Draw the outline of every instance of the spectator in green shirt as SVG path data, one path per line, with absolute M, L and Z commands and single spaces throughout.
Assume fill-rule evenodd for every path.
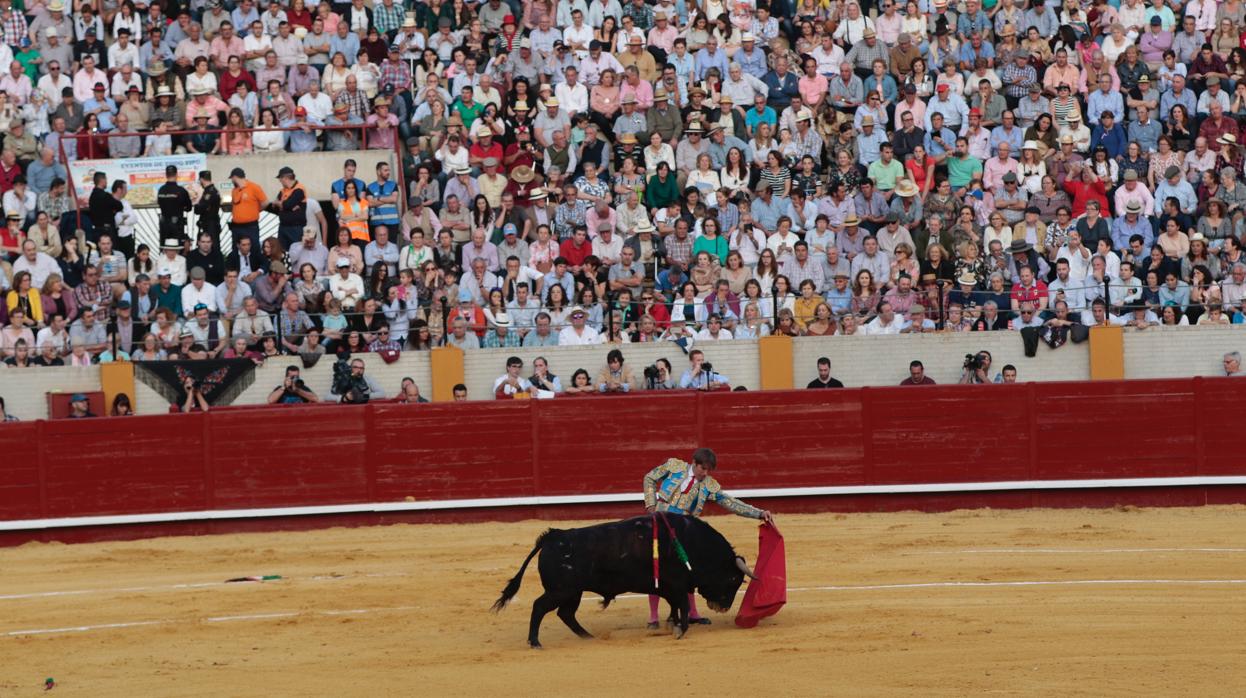
M 868 170 L 868 176 L 875 181 L 875 187 L 889 202 L 898 180 L 904 177 L 905 171 L 903 165 L 894 158 L 893 146 L 885 142 L 880 148 L 880 158 L 869 165 Z
M 475 120 L 483 114 L 484 105 L 474 102 L 474 91 L 473 87 L 469 85 L 465 85 L 461 91 L 461 97 L 453 102 L 452 109 L 463 119 L 464 129 L 467 133 L 470 133 Z
M 947 160 L 950 184 L 957 195 L 961 195 L 974 175 L 983 173 L 983 162 L 968 154 L 968 141 L 963 136 L 956 139 L 955 155 Z

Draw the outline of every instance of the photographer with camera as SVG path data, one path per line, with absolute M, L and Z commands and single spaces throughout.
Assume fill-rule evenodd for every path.
M 210 406 L 203 394 L 198 382 L 191 376 L 187 376 L 183 383 L 183 388 L 186 394 L 186 398 L 181 407 L 181 412 L 188 413 L 195 411 L 206 412 L 210 411 Z
M 267 399 L 268 404 L 301 404 L 319 402 L 318 396 L 306 386 L 300 375 L 300 370 L 297 366 L 291 365 L 286 368 L 283 383 L 275 388 L 269 395 Z
M 330 398 L 345 404 L 365 404 L 371 400 L 385 397 L 384 391 L 374 379 L 365 375 L 365 362 L 358 358 L 351 359 L 348 352 L 342 352 L 333 367 L 333 380 Z
M 993 357 L 989 351 L 983 350 L 973 354 L 966 354 L 962 368 L 962 374 L 958 382 L 960 384 L 977 384 L 998 383 L 1002 382 L 1002 377 L 998 373 L 993 379 L 989 377 Z
M 644 372 L 646 390 L 672 390 L 677 387 L 672 377 L 673 370 L 669 361 L 665 358 L 659 358 L 652 365 L 645 367 Z
M 706 362 L 702 351 L 693 349 L 689 354 L 690 367 L 682 374 L 679 384 L 680 388 L 710 391 L 711 390 L 730 389 L 729 380 L 726 376 L 714 372 L 712 364 Z

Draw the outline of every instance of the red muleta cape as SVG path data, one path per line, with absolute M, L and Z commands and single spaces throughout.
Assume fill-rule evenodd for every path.
M 776 528 L 768 524 L 764 524 L 759 527 L 759 539 L 758 558 L 754 568 L 755 579 L 750 580 L 740 609 L 735 619 L 736 626 L 746 628 L 755 627 L 761 619 L 776 614 L 786 602 L 786 572 L 784 539 Z

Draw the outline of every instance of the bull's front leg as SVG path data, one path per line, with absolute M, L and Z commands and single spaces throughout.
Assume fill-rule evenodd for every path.
M 676 591 L 666 599 L 671 607 L 673 615 L 675 619 L 675 639 L 681 639 L 688 630 L 689 622 L 689 612 L 688 597 L 686 593 Z

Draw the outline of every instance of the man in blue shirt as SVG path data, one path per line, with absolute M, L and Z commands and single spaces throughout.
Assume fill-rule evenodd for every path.
M 880 158 L 881 146 L 888 141 L 884 130 L 876 126 L 872 117 L 866 114 L 861 121 L 861 132 L 857 135 L 858 155 L 858 163 L 864 167 L 868 167 L 872 163 Z
M 1142 214 L 1142 203 L 1136 200 L 1131 200 L 1126 204 L 1124 213 L 1116 218 L 1113 222 L 1111 236 L 1114 249 L 1123 251 L 1129 249 L 1129 241 L 1135 234 L 1142 237 L 1144 249 L 1149 250 L 1154 240 L 1154 234 L 1152 226 L 1148 218 Z
M 345 58 L 347 66 L 353 66 L 356 61 L 360 46 L 359 36 L 349 30 L 350 22 L 341 20 L 338 25 L 338 30 L 330 39 L 330 56 L 341 52 Z
M 772 188 L 761 181 L 757 189 L 757 195 L 751 206 L 751 213 L 755 223 L 767 236 L 777 230 L 779 216 L 786 214 L 787 204 L 783 201 L 774 201 Z
M 234 27 L 250 27 L 252 22 L 260 21 L 260 15 L 256 7 L 255 0 L 241 0 L 231 14 L 231 21 Z
M 944 119 L 942 113 L 933 113 L 930 118 L 931 128 L 925 135 L 924 144 L 925 149 L 930 157 L 934 158 L 937 164 L 942 164 L 954 149 L 956 137 L 952 131 L 944 126 Z
M 759 49 L 755 48 L 755 36 L 750 32 L 745 31 L 742 38 L 742 48 L 738 50 L 733 58 L 735 62 L 739 63 L 744 73 L 760 79 L 767 73 L 767 61 L 765 53 Z
M 684 272 L 681 263 L 677 260 L 671 259 L 669 262 L 669 268 L 658 272 L 655 281 L 655 288 L 669 298 L 679 291 L 683 284 L 689 280 L 687 276 Z
M 1045 5 L 1044 0 L 1032 0 L 1032 8 L 1026 11 L 1021 26 L 1026 27 L 1033 26 L 1037 28 L 1040 36 L 1045 37 L 1054 36 L 1059 26 L 1059 21 L 1055 11 Z
M 106 95 L 106 85 L 102 82 L 97 82 L 93 89 L 93 96 L 85 101 L 82 106 L 84 115 L 95 113 L 99 120 L 99 131 L 112 131 L 114 116 L 117 110 L 115 102 Z
M 1016 125 L 1015 113 L 1011 110 L 1005 110 L 1001 116 L 1001 124 L 992 129 L 990 137 L 990 147 L 993 152 L 997 151 L 1000 142 L 1007 142 L 1012 152 L 1021 152 L 1024 141 L 1024 130 Z
M 1113 112 L 1105 110 L 1101 114 L 1100 122 L 1093 127 L 1090 148 L 1092 152 L 1100 145 L 1104 146 L 1110 159 L 1115 159 L 1124 154 L 1127 144 L 1127 139 L 1123 129 L 1116 122 Z
M 1196 111 L 1196 98 L 1192 90 L 1186 89 L 1186 81 L 1184 75 L 1172 75 L 1172 87 L 1161 95 L 1159 107 L 1161 120 L 1165 120 L 1170 113 L 1173 105 L 1180 104 L 1185 108 L 1188 116 L 1192 118 Z
M 982 35 L 978 32 L 973 32 L 970 40 L 961 47 L 959 55 L 960 66 L 963 71 L 974 71 L 976 59 L 981 58 L 987 60 L 988 66 L 993 68 L 993 61 L 995 57 L 995 52 L 992 44 L 983 40 Z
M 1198 203 L 1197 195 L 1189 182 L 1182 175 L 1180 168 L 1175 165 L 1171 165 L 1164 172 L 1165 181 L 1159 183 L 1154 193 L 1154 200 L 1159 201 L 1165 201 L 1170 197 L 1175 198 L 1179 205 L 1179 211 L 1195 211 Z
M 1129 140 L 1138 142 L 1144 154 L 1154 152 L 1158 149 L 1158 139 L 1162 133 L 1160 123 L 1151 117 L 1148 107 L 1140 104 L 1137 108 L 1137 119 L 1129 125 L 1128 132 Z
M 848 274 L 840 272 L 835 274 L 833 286 L 825 292 L 824 297 L 836 317 L 842 316 L 850 311 L 852 293 L 848 283 Z
M 1112 89 L 1112 77 L 1105 72 L 1098 76 L 1098 89 L 1087 96 L 1087 113 L 1093 117 L 1100 115 L 1105 111 L 1111 111 L 1117 123 L 1122 123 L 1125 115 L 1123 99 L 1120 91 Z
M 692 54 L 687 53 L 687 44 L 685 38 L 681 37 L 674 40 L 674 51 L 667 56 L 667 62 L 673 66 L 682 91 L 686 92 L 689 79 L 696 75 L 696 61 Z
M 710 68 L 718 68 L 720 78 L 726 76 L 728 72 L 728 59 L 726 53 L 718 50 L 718 42 L 716 37 L 711 35 L 707 41 L 706 46 L 696 53 L 697 76 L 698 80 L 704 81 Z
M 767 123 L 773 128 L 777 123 L 777 115 L 774 109 L 767 105 L 767 96 L 760 94 L 756 94 L 754 98 L 754 108 L 747 111 L 745 116 L 746 126 L 749 133 L 754 133 L 758 124 L 763 123 Z
M 962 42 L 967 37 L 972 36 L 976 34 L 980 36 L 991 28 L 991 21 L 987 14 L 981 8 L 979 0 L 966 0 L 964 12 L 958 16 L 956 31 Z

